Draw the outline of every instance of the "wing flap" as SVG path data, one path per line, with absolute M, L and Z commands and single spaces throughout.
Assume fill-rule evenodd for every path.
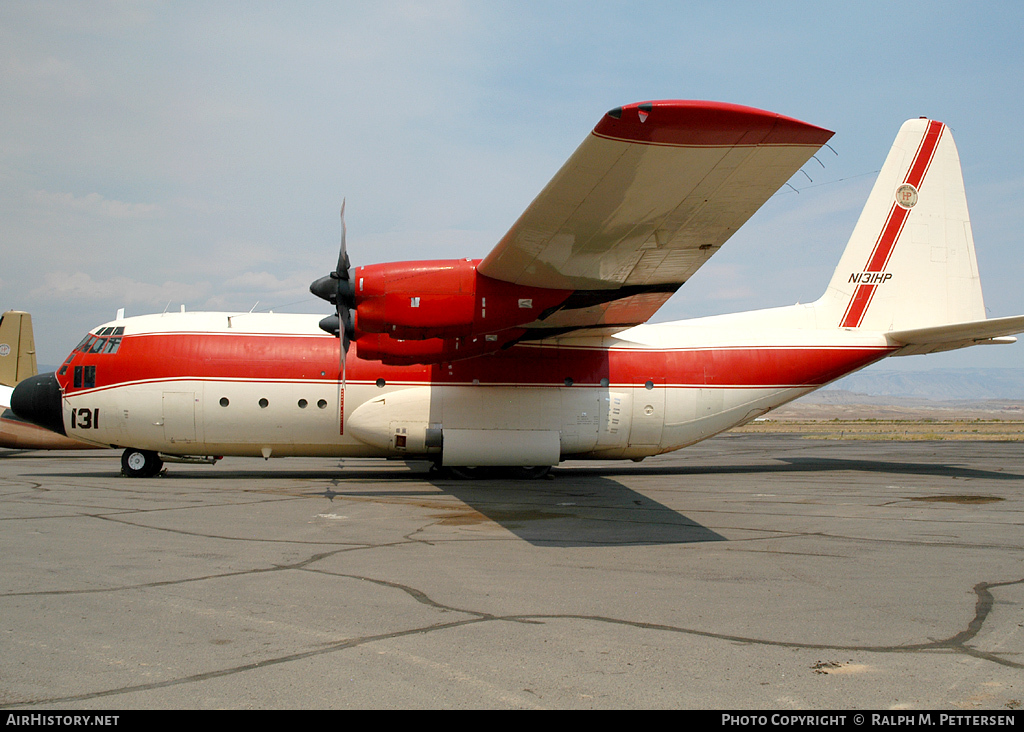
M 619 290 L 577 291 L 567 302 L 554 312 L 525 327 L 532 329 L 574 330 L 584 328 L 613 328 L 619 330 L 643 323 L 669 299 L 677 288 L 655 287 L 629 287 Z

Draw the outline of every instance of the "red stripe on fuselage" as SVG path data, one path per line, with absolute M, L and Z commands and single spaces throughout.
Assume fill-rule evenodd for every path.
M 910 210 L 893 203 L 885 223 L 865 266 L 863 272 L 875 273 L 884 271 L 891 257 L 895 244 L 903 230 Z M 940 122 L 930 121 L 925 134 L 920 142 L 911 166 L 904 180 L 904 184 L 909 184 L 919 189 L 930 166 L 944 127 Z M 863 320 L 877 287 L 877 284 L 859 284 L 840 323 L 840 327 L 858 328 Z
M 347 358 L 347 380 L 351 383 L 372 383 L 380 379 L 390 384 L 460 384 L 544 386 L 563 386 L 568 378 L 576 385 L 597 385 L 606 379 L 612 386 L 639 386 L 650 380 L 659 386 L 765 387 L 819 386 L 891 353 L 885 347 L 726 347 L 671 349 L 583 348 L 518 346 L 493 355 L 433 366 L 389 366 L 357 358 L 354 346 Z M 231 335 L 220 333 L 162 333 L 124 336 L 117 354 L 76 354 L 66 373 L 57 377 L 68 395 L 87 390 L 74 388 L 70 376 L 75 365 L 96 365 L 96 389 L 138 382 L 180 380 L 309 382 L 338 380 L 338 339 L 313 335 Z

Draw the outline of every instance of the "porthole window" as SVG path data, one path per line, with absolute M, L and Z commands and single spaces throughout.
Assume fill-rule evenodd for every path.
M 652 390 L 654 386 L 653 381 L 649 380 L 645 383 L 645 389 L 650 390 Z
M 602 378 L 600 381 L 600 386 L 604 387 L 608 387 L 610 382 L 608 378 Z
M 300 409 L 304 409 L 308 406 L 308 402 L 304 399 L 300 399 L 298 402 L 298 406 Z
M 229 406 L 229 401 L 227 397 L 221 397 L 219 401 L 219 403 L 221 407 L 225 407 Z
M 317 403 L 318 408 L 323 409 L 327 408 L 327 401 L 323 399 L 320 399 Z
M 265 398 L 261 398 L 259 401 L 259 406 L 262 408 L 267 408 L 269 404 L 269 401 Z
M 564 384 L 567 388 L 568 387 L 572 386 L 574 382 L 572 378 L 567 376 L 564 380 Z
M 386 385 L 386 381 L 382 378 L 378 378 L 375 383 L 377 387 L 382 388 Z

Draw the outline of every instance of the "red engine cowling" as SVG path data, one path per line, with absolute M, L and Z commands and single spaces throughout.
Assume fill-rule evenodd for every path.
M 516 341 L 525 331 L 519 328 L 505 330 L 498 334 L 450 338 L 431 338 L 419 340 L 397 340 L 385 334 L 359 334 L 355 341 L 357 357 L 366 360 L 378 360 L 387 365 L 402 366 L 416 364 L 433 364 L 454 361 L 495 352 Z
M 572 291 L 521 286 L 480 275 L 476 269 L 480 260 L 460 259 L 376 264 L 356 268 L 354 279 L 356 307 L 355 329 L 362 334 L 384 334 L 403 342 L 431 339 L 464 339 L 479 335 L 490 335 L 535 321 L 546 309 L 562 304 Z M 508 341 L 503 335 L 499 340 Z

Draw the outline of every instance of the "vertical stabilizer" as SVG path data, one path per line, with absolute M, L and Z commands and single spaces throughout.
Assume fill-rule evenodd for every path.
M 36 353 L 30 313 L 12 310 L 4 313 L 0 318 L 0 383 L 12 387 L 22 380 L 37 373 Z
M 950 130 L 942 123 L 922 118 L 904 123 L 881 170 L 826 293 L 818 302 L 818 326 L 883 331 L 916 329 L 985 319 L 985 313 L 959 157 Z

